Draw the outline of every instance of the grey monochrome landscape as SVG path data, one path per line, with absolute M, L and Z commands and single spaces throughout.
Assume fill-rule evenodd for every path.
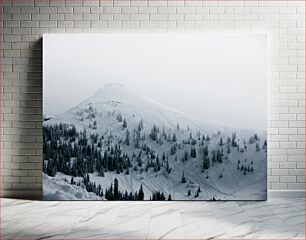
M 86 43 L 85 52 L 93 51 L 88 45 L 88 39 L 93 42 L 92 37 L 70 36 L 60 36 L 55 38 L 51 35 L 46 38 L 44 53 L 45 64 L 44 71 L 44 110 L 45 120 L 43 125 L 44 143 L 43 150 L 44 156 L 43 161 L 44 199 L 49 200 L 260 200 L 266 199 L 267 183 L 267 166 L 266 115 L 265 97 L 260 98 L 260 92 L 265 84 L 264 69 L 261 64 L 264 56 L 250 51 L 250 59 L 244 59 L 251 72 L 261 70 L 256 76 L 258 80 L 255 86 L 242 91 L 237 84 L 248 85 L 247 72 L 235 72 L 235 61 L 243 64 L 243 59 L 235 58 L 230 66 L 218 66 L 226 72 L 219 74 L 208 71 L 204 73 L 200 65 L 193 69 L 184 70 L 176 69 L 181 75 L 174 73 L 172 77 L 173 68 L 160 68 L 157 76 L 154 69 L 146 73 L 148 78 L 143 78 L 143 71 L 133 71 L 133 64 L 119 61 L 102 64 L 90 74 L 91 78 L 86 78 L 86 66 L 95 68 L 83 59 L 82 67 L 68 71 L 63 68 L 61 61 L 73 66 L 78 66 L 80 59 L 72 60 L 70 51 L 76 48 L 75 43 Z M 144 46 L 131 45 L 135 56 L 122 54 L 126 49 L 120 43 L 118 34 L 113 36 L 98 36 L 102 47 L 104 39 L 113 40 L 116 48 L 124 59 L 128 57 L 142 69 L 152 69 L 151 62 L 142 62 L 139 53 L 146 44 L 150 44 L 156 54 L 155 61 L 167 60 L 169 53 L 163 47 L 175 39 L 182 44 L 194 39 L 170 35 L 169 39 L 162 34 L 153 35 L 153 41 L 146 35 L 139 35 L 140 40 L 134 36 L 125 35 L 124 39 L 136 40 Z M 50 52 L 58 41 L 69 45 L 63 52 L 63 59 L 56 61 Z M 99 49 L 96 54 L 90 53 L 94 58 L 99 57 L 108 59 L 118 57 L 117 51 L 100 54 Z M 220 40 L 220 36 L 208 36 L 199 34 L 200 38 L 206 41 Z M 67 83 L 72 86 L 71 91 L 54 93 Z M 237 36 L 228 36 L 234 45 L 239 42 Z M 264 42 L 261 37 L 250 37 L 251 41 Z M 224 53 L 218 52 L 226 58 L 231 52 L 230 48 Z M 159 80 L 154 81 L 150 75 L 151 71 L 155 77 L 159 76 Z M 113 65 L 123 72 L 119 73 L 111 69 Z M 226 79 L 224 75 L 227 71 L 232 80 Z M 209 56 L 203 64 L 211 64 Z M 207 79 L 208 72 L 214 83 Z M 125 69 L 126 65 L 131 66 L 132 70 Z M 255 65 L 249 67 L 251 60 Z M 258 43 L 261 52 L 263 47 Z M 224 89 L 224 85 L 232 87 Z M 81 82 L 78 78 L 86 79 Z M 155 87 L 157 81 L 159 88 Z M 198 54 L 199 48 L 194 53 Z M 187 80 L 188 71 L 190 75 Z

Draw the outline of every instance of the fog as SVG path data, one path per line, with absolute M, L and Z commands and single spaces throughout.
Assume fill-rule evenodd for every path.
M 197 119 L 231 125 L 240 127 L 265 130 L 267 125 L 267 47 L 266 35 L 262 34 L 179 33 L 106 33 L 104 34 L 50 34 L 44 35 L 43 44 L 43 64 L 44 114 L 57 115 L 65 112 L 90 96 L 106 84 L 116 82 L 124 84 L 128 89 L 153 99 L 172 108 L 192 115 Z

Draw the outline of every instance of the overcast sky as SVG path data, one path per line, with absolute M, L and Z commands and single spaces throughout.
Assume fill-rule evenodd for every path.
M 129 33 L 107 33 L 105 34 L 52 34 L 44 35 L 43 46 L 44 104 L 44 114 L 61 114 L 90 96 L 105 84 L 115 82 L 124 84 L 128 89 L 149 97 L 167 106 L 192 115 L 197 119 L 227 124 L 247 128 L 266 129 L 267 107 L 267 57 L 266 34 L 234 34 L 170 33 Z

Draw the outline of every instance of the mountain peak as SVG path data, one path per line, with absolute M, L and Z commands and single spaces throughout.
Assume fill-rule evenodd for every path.
M 90 103 L 105 102 L 111 102 L 113 101 L 118 102 L 129 103 L 134 104 L 140 101 L 141 97 L 137 94 L 127 89 L 123 84 L 119 83 L 110 83 L 105 85 L 101 88 L 97 90 L 94 94 L 85 101 L 87 103 L 92 102 Z
M 104 89 L 105 88 L 126 88 L 124 84 L 117 82 L 113 82 L 115 83 L 109 83 L 104 85 L 100 90 Z
M 103 87 L 96 91 L 93 95 L 83 102 L 83 103 L 87 104 L 89 103 L 110 102 L 114 102 L 126 104 L 136 106 L 143 106 L 150 109 L 154 108 L 157 109 L 162 109 L 182 114 L 187 115 L 186 113 L 180 112 L 162 104 L 154 100 L 143 95 L 138 94 L 135 92 L 131 91 L 122 84 L 120 83 L 108 83 L 110 84 L 105 84 Z

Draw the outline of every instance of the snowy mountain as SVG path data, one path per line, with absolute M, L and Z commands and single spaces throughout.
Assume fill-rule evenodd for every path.
M 232 199 L 261 200 L 266 198 L 266 135 L 252 130 L 241 129 L 193 120 L 192 116 L 172 109 L 144 96 L 139 95 L 118 84 L 109 84 L 100 89 L 93 95 L 62 115 L 54 117 L 44 122 L 44 172 L 56 179 L 69 179 L 71 185 L 80 187 L 85 191 L 90 191 L 111 200 L 140 200 L 138 194 L 143 191 L 145 200 L 156 197 L 156 192 L 164 194 L 166 198 L 170 198 L 174 200 L 210 200 L 215 199 L 228 200 Z M 52 178 L 46 178 L 44 184 L 48 185 Z M 115 194 L 113 189 L 117 185 L 119 190 Z M 73 175 L 77 181 L 70 181 Z M 50 193 L 44 197 L 50 199 Z
M 139 95 L 129 90 L 123 85 L 116 83 L 114 84 L 107 84 L 93 95 L 74 108 L 71 109 L 62 115 L 52 119 L 49 123 L 67 122 L 83 128 L 83 123 L 80 124 L 81 117 L 87 117 L 86 114 L 90 106 L 97 110 L 98 115 L 97 120 L 110 120 L 102 113 L 108 113 L 112 114 L 120 112 L 132 125 L 138 124 L 139 120 L 143 119 L 144 124 L 150 126 L 154 124 L 160 126 L 167 128 L 175 129 L 178 122 L 182 128 L 188 128 L 195 129 L 206 128 L 206 130 L 211 132 L 224 129 L 223 127 L 210 124 L 205 124 L 198 121 L 192 120 L 192 117 L 185 113 L 180 112 L 170 108 L 144 96 Z M 100 126 L 98 121 L 99 127 L 97 131 L 113 130 L 110 125 L 104 122 Z M 74 117 L 79 115 L 79 118 Z

